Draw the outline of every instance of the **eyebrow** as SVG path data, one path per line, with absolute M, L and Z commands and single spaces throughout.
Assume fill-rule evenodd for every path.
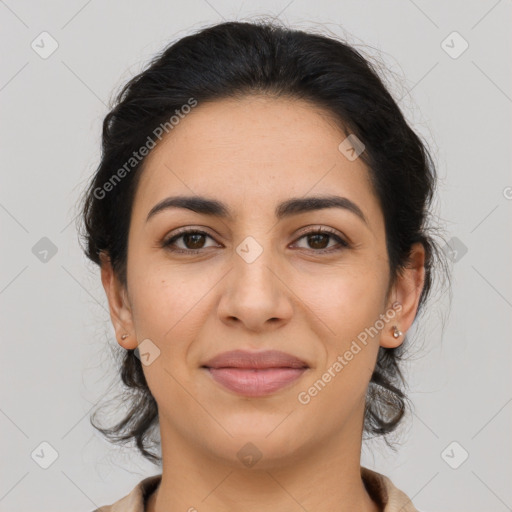
M 361 219 L 369 227 L 368 221 L 359 206 L 348 198 L 332 195 L 320 196 L 301 198 L 292 198 L 281 203 L 275 208 L 275 215 L 278 220 L 295 215 L 316 210 L 332 208 L 340 208 L 351 212 Z M 146 222 L 158 213 L 168 209 L 177 208 L 188 209 L 197 213 L 226 219 L 233 220 L 233 215 L 228 206 L 217 200 L 199 196 L 172 196 L 164 199 L 155 205 L 147 215 Z

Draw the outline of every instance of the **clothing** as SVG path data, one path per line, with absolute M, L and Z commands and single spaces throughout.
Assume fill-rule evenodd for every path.
M 367 491 L 373 500 L 382 508 L 382 512 L 419 512 L 414 506 L 406 494 L 396 487 L 394 485 L 389 478 L 381 474 L 361 466 L 361 475 Z M 154 475 L 143 480 L 126 496 L 113 504 L 101 507 L 91 512 L 145 512 L 145 506 L 148 498 L 156 489 L 160 483 L 162 475 Z

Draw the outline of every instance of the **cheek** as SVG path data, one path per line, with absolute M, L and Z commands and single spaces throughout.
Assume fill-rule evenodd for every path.
M 315 314 L 316 324 L 322 326 L 317 335 L 323 345 L 325 353 L 319 366 L 300 390 L 302 394 L 297 397 L 302 408 L 307 401 L 306 411 L 313 416 L 325 417 L 327 408 L 329 417 L 336 423 L 344 420 L 349 413 L 364 403 L 367 387 L 374 369 L 379 345 L 379 332 L 372 329 L 382 312 L 382 300 L 385 290 L 382 278 L 371 272 L 354 272 L 346 270 L 327 277 L 308 280 L 304 283 L 305 302 Z
M 188 364 L 191 342 L 199 336 L 203 325 L 207 302 L 204 297 L 211 285 L 208 288 L 208 282 L 196 276 L 192 281 L 190 276 L 185 277 L 177 271 L 159 269 L 155 265 L 151 271 L 148 264 L 145 271 L 134 274 L 131 288 L 133 297 L 132 302 L 132 310 L 138 341 L 149 339 L 158 348 L 154 349 L 158 355 L 151 364 L 143 367 L 144 374 L 151 392 L 159 404 L 165 409 L 167 403 L 171 403 L 175 406 L 182 407 L 189 405 L 189 399 L 181 386 L 189 380 L 191 369 Z
M 208 291 L 214 287 L 216 280 L 212 274 L 206 275 L 197 271 L 193 271 L 191 266 L 187 268 L 158 264 L 148 264 L 140 264 L 136 269 L 134 264 L 131 276 L 130 287 L 133 318 L 139 341 L 148 338 L 154 342 L 162 352 L 184 352 L 190 340 L 194 338 L 203 323 Z
M 330 404 L 339 404 L 333 407 L 341 417 L 354 407 L 360 406 L 364 400 L 368 383 L 374 370 L 379 344 L 381 329 L 374 329 L 382 310 L 387 281 L 381 267 L 365 265 L 347 266 L 331 272 L 309 277 L 303 282 L 303 297 L 309 308 L 315 313 L 316 323 L 321 329 L 316 334 L 322 342 L 325 352 L 320 365 L 308 383 L 312 388 L 303 389 L 312 402 L 312 410 L 320 410 Z
M 382 310 L 386 284 L 382 274 L 366 267 L 358 267 L 344 268 L 340 267 L 327 272 L 308 275 L 303 281 L 301 287 L 301 297 L 304 301 L 324 324 L 325 330 L 324 335 L 333 340 L 333 343 L 341 349 L 349 336 L 355 336 L 360 331 L 374 324 Z

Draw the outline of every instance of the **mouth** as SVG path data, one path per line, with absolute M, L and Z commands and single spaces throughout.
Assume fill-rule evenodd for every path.
M 207 362 L 201 367 L 207 370 L 214 381 L 233 392 L 246 396 L 255 397 L 269 395 L 289 386 L 303 375 L 309 368 L 306 362 L 294 356 L 278 351 L 251 352 L 240 350 L 222 353 Z
M 249 397 L 260 397 L 274 393 L 288 386 L 301 377 L 308 368 L 276 368 L 254 369 L 230 368 L 211 368 L 205 367 L 215 382 L 236 393 Z

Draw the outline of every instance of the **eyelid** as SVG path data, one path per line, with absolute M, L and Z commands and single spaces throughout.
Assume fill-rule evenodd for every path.
M 301 239 L 308 235 L 321 234 L 328 235 L 332 238 L 337 239 L 338 246 L 342 246 L 344 249 L 351 248 L 353 244 L 348 238 L 337 230 L 333 228 L 320 225 L 310 225 L 300 229 L 298 233 L 295 236 L 295 244 Z M 305 249 L 313 252 L 314 253 L 325 253 L 334 252 L 342 249 L 338 249 L 335 247 L 330 247 L 332 248 L 316 250 L 312 249 Z
M 349 243 L 349 240 L 344 234 L 333 228 L 318 224 L 311 224 L 301 228 L 295 233 L 295 237 L 311 233 L 309 232 L 321 231 L 336 235 L 345 240 Z M 213 235 L 207 231 L 208 228 L 201 226 L 196 226 L 192 225 L 181 228 L 177 228 L 168 238 L 166 235 L 165 239 L 169 240 L 170 239 L 181 234 L 185 234 L 189 232 L 200 232 L 209 236 L 213 238 L 218 235 Z
M 312 224 L 304 227 L 299 229 L 295 236 L 302 236 L 305 234 L 313 233 L 319 231 L 327 233 L 336 235 L 343 239 L 344 235 L 336 229 L 330 227 L 318 224 Z
M 204 227 L 186 226 L 188 227 L 179 228 L 163 238 L 161 245 L 165 249 L 172 241 L 178 239 L 182 236 L 190 233 L 193 234 L 200 234 L 209 237 L 217 243 L 218 243 L 213 235 L 206 231 Z M 176 251 L 190 252 L 199 251 L 203 249 L 196 250 L 190 249 L 181 249 L 179 247 Z

